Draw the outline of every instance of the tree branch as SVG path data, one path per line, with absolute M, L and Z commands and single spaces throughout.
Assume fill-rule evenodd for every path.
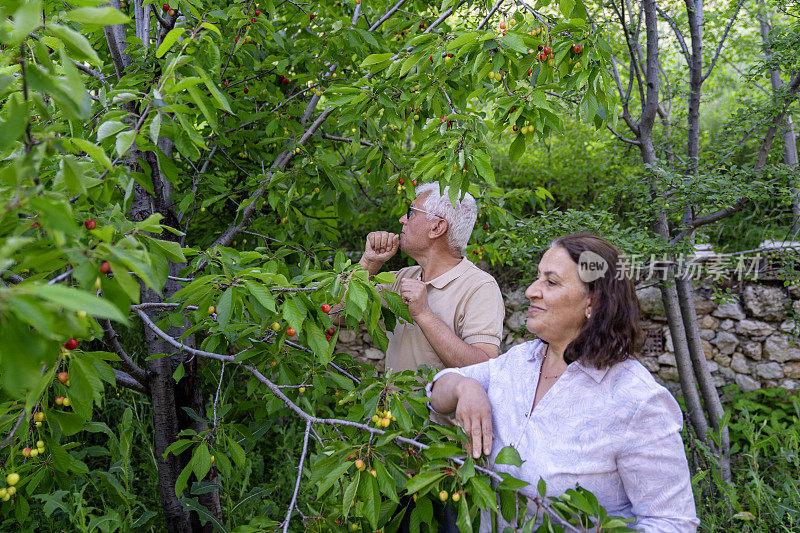
M 368 31 L 373 31 L 382 25 L 382 23 L 389 19 L 407 0 L 400 0 L 392 7 L 377 21 L 369 27 Z
M 110 320 L 106 319 L 98 320 L 104 332 L 104 341 L 122 360 L 121 364 L 130 377 L 138 382 L 144 389 L 148 389 L 149 385 L 149 377 L 147 371 L 139 367 L 135 363 L 131 357 L 127 354 L 118 340 L 118 336 L 111 324 Z
M 688 49 L 683 35 L 674 19 L 664 11 L 656 4 L 655 6 L 658 13 L 670 26 L 675 34 L 685 59 L 686 59 L 687 63 L 691 63 L 691 54 Z M 716 56 L 714 60 L 716 62 Z
M 755 170 L 759 170 L 764 167 L 775 136 L 780 126 L 783 121 L 789 106 L 797 97 L 798 90 L 800 90 L 800 74 L 798 72 L 785 88 L 785 92 L 777 97 L 781 105 L 782 111 L 776 115 L 766 133 L 759 152 L 755 166 Z
M 113 369 L 117 385 L 148 395 L 149 395 L 149 387 L 145 386 L 128 374 L 117 369 Z
M 26 413 L 25 407 L 23 406 L 17 419 L 11 430 L 4 440 L 0 444 L 0 449 L 4 448 L 13 437 L 16 433 L 25 417 Z
M 620 141 L 637 146 L 641 144 L 639 140 L 633 139 L 629 139 L 623 136 L 614 129 L 614 128 L 607 124 L 606 126 L 608 130 L 620 140 Z
M 476 30 L 481 30 L 488 22 L 492 16 L 499 8 L 505 0 L 498 0 L 491 10 L 488 13 L 482 21 L 476 28 Z
M 311 427 L 311 422 L 307 421 L 305 429 L 301 457 L 298 466 L 298 470 L 294 490 L 292 497 L 283 526 L 283 533 L 287 533 L 292 515 L 294 510 L 301 483 L 303 467 L 308 447 L 308 440 Z
M 715 66 L 724 43 L 733 24 L 737 18 L 744 1 L 745 0 L 739 0 L 735 11 L 724 31 L 723 35 L 719 42 L 712 60 L 706 73 L 702 77 L 701 82 L 704 82 L 710 75 Z

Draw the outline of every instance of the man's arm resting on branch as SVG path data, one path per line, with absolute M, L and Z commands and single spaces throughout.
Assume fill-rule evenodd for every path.
M 499 352 L 499 347 L 489 343 L 480 343 L 468 344 L 456 335 L 441 319 L 431 312 L 418 315 L 415 320 L 433 349 L 442 362 L 447 367 L 461 367 L 479 363 L 498 356 Z

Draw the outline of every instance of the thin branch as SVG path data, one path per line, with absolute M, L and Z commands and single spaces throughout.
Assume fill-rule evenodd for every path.
M 109 347 L 119 356 L 122 361 L 122 366 L 129 375 L 138 382 L 144 389 L 148 389 L 149 383 L 149 379 L 147 371 L 139 367 L 126 352 L 118 340 L 118 336 L 111 324 L 110 320 L 106 319 L 102 319 L 98 321 L 104 332 L 104 340 Z
M 301 483 L 303 467 L 307 451 L 309 434 L 312 426 L 310 421 L 307 421 L 304 434 L 303 446 L 302 448 L 301 457 L 298 466 L 298 471 L 293 494 L 283 526 L 283 533 L 287 533 L 292 515 L 294 510 Z
M 670 244 L 675 244 L 680 242 L 698 228 L 706 225 L 711 224 L 728 217 L 742 209 L 749 199 L 740 197 L 733 205 L 710 214 L 699 218 L 693 219 L 688 227 L 684 228 L 683 230 L 670 240 Z
M 606 127 L 609 131 L 621 141 L 630 144 L 639 146 L 641 143 L 638 139 L 629 139 L 623 136 L 619 133 L 611 126 L 607 124 Z
M 222 361 L 220 376 L 213 404 L 213 423 L 212 428 L 215 429 L 217 425 L 217 407 L 219 399 L 224 373 L 226 362 Z
M 395 13 L 407 0 L 400 0 L 392 7 L 377 21 L 369 27 L 368 31 L 374 31 L 379 27 Z
M 48 285 L 53 285 L 62 281 L 68 278 L 71 274 L 73 270 L 72 267 L 65 272 L 61 274 L 50 280 L 47 284 Z
M 352 143 L 354 139 L 348 137 L 338 136 L 322 133 L 321 136 L 324 139 L 332 140 L 336 141 Z M 374 146 L 374 143 L 361 139 L 360 140 L 360 144 L 367 146 Z
M 149 389 L 141 384 L 141 383 L 128 374 L 117 369 L 113 369 L 117 385 L 145 394 L 149 394 Z
M 481 30 L 488 22 L 493 15 L 495 13 L 505 0 L 498 0 L 491 10 L 489 12 L 482 21 L 477 27 L 476 30 Z
M 670 26 L 675 34 L 685 59 L 686 59 L 687 63 L 691 63 L 691 54 L 689 51 L 683 35 L 675 20 L 656 4 L 656 9 L 659 14 Z M 731 21 L 732 24 L 733 19 Z
M 726 40 L 729 32 L 734 22 L 738 17 L 739 12 L 743 4 L 744 0 L 739 0 L 736 9 L 724 31 L 722 38 L 719 40 L 718 45 L 713 58 L 705 75 L 701 78 L 701 83 L 705 81 L 709 76 L 714 68 L 720 54 L 722 47 Z
M 9 433 L 4 440 L 0 444 L 0 449 L 4 448 L 13 437 L 16 433 L 25 417 L 26 413 L 25 407 L 23 406 L 17 419 L 14 425 Z
M 355 26 L 361 13 L 361 2 L 360 2 L 358 3 L 357 3 L 352 17 L 352 21 L 351 22 L 353 26 Z

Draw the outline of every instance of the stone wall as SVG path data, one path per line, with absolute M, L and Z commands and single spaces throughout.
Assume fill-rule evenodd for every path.
M 800 388 L 800 341 L 797 336 L 800 325 L 800 285 L 786 288 L 779 282 L 746 284 L 721 306 L 702 296 L 707 290 L 699 288 L 695 304 L 700 326 L 703 349 L 713 380 L 718 387 L 735 382 L 745 391 L 766 387 Z M 660 382 L 675 392 L 679 389 L 674 350 L 658 288 L 650 287 L 637 291 L 644 316 L 642 326 L 645 333 L 645 341 L 638 357 Z M 506 313 L 501 353 L 512 346 L 534 338 L 525 328 L 528 301 L 522 288 L 504 291 Z M 358 332 L 342 329 L 336 351 L 350 353 L 359 361 L 375 365 L 380 371 L 384 370 L 384 354 L 373 346 L 368 334 L 362 331 Z

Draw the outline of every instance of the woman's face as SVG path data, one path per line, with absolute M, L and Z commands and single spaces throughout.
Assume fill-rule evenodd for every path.
M 591 299 L 587 288 L 578 276 L 578 266 L 564 248 L 558 246 L 549 249 L 543 256 L 538 267 L 538 278 L 527 288 L 525 295 L 531 300 L 528 310 L 527 329 L 548 343 L 565 348 L 579 333 L 591 309 Z

